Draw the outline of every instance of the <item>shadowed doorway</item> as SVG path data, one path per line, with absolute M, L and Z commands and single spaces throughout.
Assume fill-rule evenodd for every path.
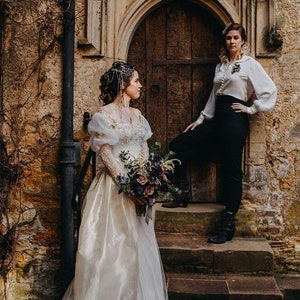
M 206 102 L 212 87 L 212 83 L 215 67 L 218 60 L 222 30 L 223 26 L 214 15 L 203 7 L 187 1 L 173 1 L 158 7 L 147 16 L 136 30 L 132 39 L 128 54 L 128 62 L 133 64 L 139 71 L 144 92 L 139 102 L 138 106 L 149 121 L 154 134 L 149 143 L 150 145 L 156 141 L 160 141 L 163 146 L 163 151 L 167 151 L 168 143 L 175 137 L 184 130 L 186 126 L 196 119 Z M 192 201 L 201 202 L 213 202 L 218 200 L 219 190 L 218 169 L 215 163 L 201 164 L 195 162 L 191 164 L 189 175 L 192 192 Z

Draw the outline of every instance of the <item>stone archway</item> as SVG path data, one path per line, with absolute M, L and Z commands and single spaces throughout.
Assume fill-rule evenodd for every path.
M 121 22 L 118 30 L 118 34 L 116 39 L 115 50 L 115 56 L 122 59 L 126 59 L 127 57 L 129 47 L 133 34 L 138 26 L 146 16 L 158 6 L 166 3 L 166 1 L 160 0 L 146 1 L 142 0 L 138 0 L 133 2 L 128 8 Z M 224 25 L 232 21 L 239 22 L 240 18 L 238 14 L 240 7 L 238 7 L 229 1 L 224 3 L 224 1 L 209 1 L 202 0 L 198 1 L 189 1 L 195 4 L 206 8 L 220 20 Z
M 146 17 L 149 14 L 159 6 L 174 2 L 171 0 L 150 0 L 152 1 L 138 0 L 125 1 L 115 0 L 106 1 L 100 0 L 87 0 L 87 13 L 85 33 L 78 41 L 78 45 L 85 49 L 85 57 L 98 57 L 103 58 L 109 64 L 118 59 L 126 60 L 130 43 L 134 33 L 138 26 Z M 266 37 L 274 32 L 276 25 L 276 20 L 274 16 L 274 11 L 276 7 L 274 0 L 257 1 L 249 0 L 230 0 L 226 1 L 222 0 L 211 1 L 205 0 L 191 0 L 186 2 L 191 3 L 204 8 L 224 25 L 230 22 L 237 22 L 242 24 L 246 30 L 252 53 L 259 57 L 274 57 L 276 53 L 271 52 L 266 49 L 265 41 Z M 254 25 L 259 23 L 259 27 Z

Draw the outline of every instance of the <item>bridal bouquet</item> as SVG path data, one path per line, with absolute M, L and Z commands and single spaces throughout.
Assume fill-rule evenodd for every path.
M 174 171 L 176 161 L 180 162 L 179 160 L 172 158 L 176 154 L 171 151 L 163 156 L 158 155 L 161 147 L 161 143 L 156 142 L 150 152 L 148 159 L 138 158 L 133 157 L 128 151 L 123 151 L 119 154 L 128 171 L 126 176 L 119 175 L 117 178 L 119 185 L 119 193 L 125 192 L 130 195 L 147 200 L 147 205 L 136 205 L 137 216 L 145 216 L 147 211 L 146 220 L 147 223 L 149 218 L 151 218 L 151 207 L 154 205 L 157 198 L 160 194 L 164 194 L 163 199 L 168 200 L 173 197 L 174 193 L 181 193 L 181 191 L 170 183 L 168 176 Z

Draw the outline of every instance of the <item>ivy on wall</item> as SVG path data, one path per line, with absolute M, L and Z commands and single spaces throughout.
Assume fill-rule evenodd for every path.
M 36 113 L 41 101 L 45 99 L 48 78 L 47 69 L 45 61 L 57 56 L 61 61 L 61 47 L 63 20 L 63 11 L 60 0 L 50 1 L 46 0 L 42 1 L 31 0 L 27 1 L 12 0 L 8 1 L 0 0 L 0 59 L 2 68 L 0 68 L 0 199 L 0 276 L 5 282 L 10 271 L 16 267 L 16 256 L 17 246 L 25 231 L 30 232 L 30 228 L 36 228 L 38 223 L 38 210 L 32 205 L 28 205 L 28 199 L 24 200 L 24 182 L 36 171 L 35 165 L 41 164 L 41 160 L 52 155 L 56 158 L 57 147 L 55 143 L 59 138 L 58 130 L 60 121 L 59 117 L 55 116 L 51 109 L 40 116 Z M 0 291 L 0 299 L 6 299 L 6 291 Z M 27 128 L 33 131 L 28 134 Z M 37 116 L 33 119 L 30 114 Z M 46 169 L 45 173 L 52 172 Z M 30 140 L 31 133 L 34 137 Z M 14 207 L 10 207 L 12 201 Z M 28 265 L 24 267 L 24 273 Z

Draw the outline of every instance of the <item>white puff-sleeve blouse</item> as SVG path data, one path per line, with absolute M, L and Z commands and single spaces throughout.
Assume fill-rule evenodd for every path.
M 269 112 L 274 108 L 277 96 L 277 88 L 272 80 L 260 64 L 254 59 L 246 55 L 241 58 L 243 59 L 237 60 L 234 64 L 226 63 L 219 63 L 216 67 L 212 90 L 204 110 L 200 114 L 198 120 L 209 119 L 213 118 L 215 110 L 215 103 L 218 95 L 228 95 L 244 101 L 246 103 L 255 92 L 256 97 L 252 106 L 248 108 L 248 113 L 253 114 L 259 111 L 262 112 Z

